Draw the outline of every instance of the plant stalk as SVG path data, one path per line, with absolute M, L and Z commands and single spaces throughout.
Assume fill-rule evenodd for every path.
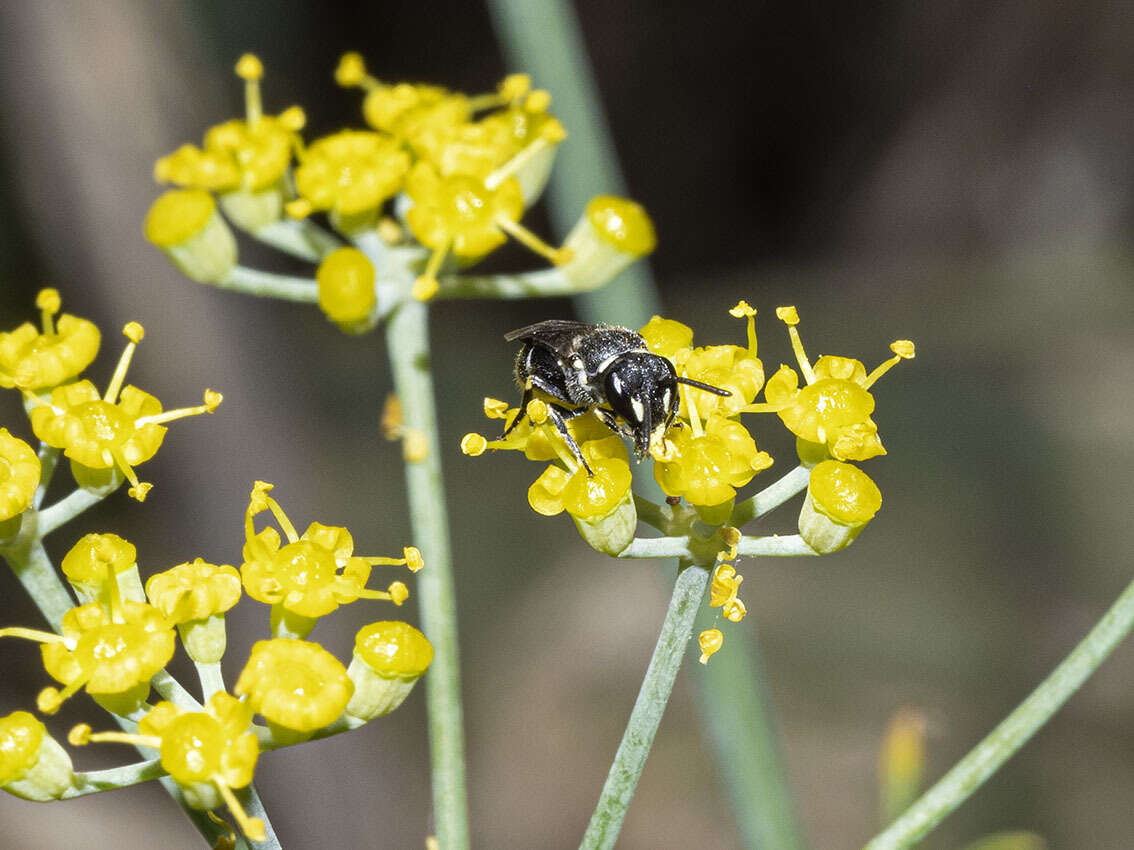
M 654 651 L 624 734 L 579 850 L 608 850 L 614 846 L 650 750 L 688 645 L 695 619 L 709 579 L 709 570 L 685 561 L 679 563 L 679 571 L 669 606 Z
M 1132 582 L 1088 634 L 1039 686 L 984 739 L 895 821 L 866 845 L 864 850 L 895 850 L 912 846 L 957 808 L 1030 739 L 1081 686 L 1134 627 L 1134 582 Z
M 465 750 L 460 682 L 456 605 L 452 562 L 430 358 L 428 312 L 425 305 L 407 297 L 390 315 L 385 333 L 397 396 L 401 402 L 405 428 L 424 435 L 428 451 L 422 461 L 405 461 L 407 488 L 414 542 L 422 551 L 426 567 L 417 574 L 416 586 L 423 631 L 434 646 L 434 659 L 425 681 L 432 770 L 433 807 L 439 846 L 445 850 L 466 850 L 469 843 L 465 765 Z

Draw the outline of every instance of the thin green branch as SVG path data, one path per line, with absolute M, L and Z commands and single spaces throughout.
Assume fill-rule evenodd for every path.
M 536 297 L 565 297 L 579 294 L 583 289 L 573 282 L 558 268 L 551 268 L 510 275 L 485 275 L 477 276 L 451 275 L 438 277 L 439 289 L 435 297 L 443 299 L 500 299 L 507 300 Z
M 232 269 L 224 279 L 214 283 L 218 288 L 230 290 L 243 294 L 306 303 L 315 303 L 318 299 L 318 287 L 315 279 L 283 275 L 254 269 L 238 265 Z
M 434 811 L 439 845 L 447 850 L 465 850 L 469 845 L 463 719 L 461 700 L 456 603 L 451 551 L 430 358 L 428 314 L 425 304 L 407 298 L 389 316 L 386 339 L 396 392 L 402 406 L 405 429 L 423 435 L 427 450 L 424 459 L 406 461 L 405 469 L 414 542 L 422 552 L 426 566 L 417 576 L 416 588 L 423 630 L 434 646 L 434 659 L 425 681 L 431 754 Z
M 198 711 L 202 709 L 201 703 L 173 677 L 166 670 L 162 669 L 151 679 L 151 684 L 163 698 L 186 710 L 193 711 Z
M 32 509 L 38 509 L 41 505 L 51 481 L 62 450 L 41 442 L 38 448 L 38 457 L 41 467 L 40 481 L 32 502 Z
M 748 557 L 761 556 L 788 557 L 805 556 L 815 556 L 819 554 L 814 550 L 797 534 L 782 536 L 754 537 L 743 536 L 739 543 L 737 549 L 739 555 Z
M 168 772 L 161 766 L 160 759 L 154 758 L 132 764 L 105 770 L 75 773 L 74 786 L 63 793 L 61 799 L 70 799 L 104 791 L 126 787 L 166 776 Z
M 8 564 L 54 632 L 60 633 L 63 616 L 76 604 L 69 590 L 62 581 L 39 539 L 26 540 L 21 540 L 18 546 L 0 550 L 0 554 Z M 35 529 L 34 516 L 28 526 Z
M 669 698 L 692 632 L 693 624 L 709 579 L 709 570 L 686 562 L 681 564 L 669 606 L 654 651 L 625 731 L 590 823 L 579 850 L 608 850 L 614 846 Z
M 799 493 L 806 489 L 811 471 L 802 465 L 796 467 L 777 481 L 750 498 L 735 505 L 728 522 L 731 526 L 739 528 L 755 518 L 761 517 Z
M 867 844 L 863 850 L 895 850 L 912 846 L 957 808 L 1031 738 L 1082 685 L 1129 633 L 1134 624 L 1134 582 L 1132 582 L 1088 634 L 1039 686 L 984 739 L 891 825 Z
M 254 232 L 250 231 L 250 235 L 262 242 L 297 258 L 317 263 L 327 254 L 343 246 L 342 241 L 307 218 L 299 220 L 286 218 L 267 225 Z
M 635 507 L 639 520 L 664 533 L 669 529 L 670 520 L 661 506 L 651 500 L 633 493 Z
M 621 559 L 638 559 L 677 558 L 690 561 L 694 561 L 694 554 L 690 546 L 691 537 L 687 536 L 674 537 L 636 538 L 623 550 L 616 556 Z
M 617 556 L 622 559 L 680 558 L 698 563 L 711 564 L 716 554 L 724 546 L 718 539 L 689 536 L 672 536 L 674 537 L 636 538 Z M 737 547 L 738 554 L 745 556 L 776 556 L 780 557 L 813 556 L 818 554 L 797 535 L 757 537 L 742 537 Z
M 99 502 L 109 494 L 105 492 L 78 488 L 67 496 L 49 507 L 39 512 L 37 530 L 41 538 L 45 536 Z
M 220 662 L 208 663 L 201 663 L 194 661 L 202 691 L 202 701 L 206 703 L 216 693 L 225 691 L 225 684 Z

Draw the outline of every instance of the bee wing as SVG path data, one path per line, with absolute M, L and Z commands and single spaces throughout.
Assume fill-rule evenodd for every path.
M 532 340 L 551 345 L 553 340 L 560 337 L 574 335 L 584 332 L 594 327 L 587 323 L 571 320 L 559 320 L 553 319 L 535 323 L 505 334 L 505 341 Z

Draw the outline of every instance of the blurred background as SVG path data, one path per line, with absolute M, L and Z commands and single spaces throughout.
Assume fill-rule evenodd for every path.
M 849 354 L 875 366 L 893 338 L 914 338 L 919 353 L 876 386 L 877 420 L 889 455 L 866 465 L 886 499 L 879 517 L 849 551 L 823 559 L 742 561 L 749 618 L 725 642 L 758 633 L 800 818 L 815 849 L 857 848 L 877 829 L 876 756 L 887 721 L 901 706 L 920 706 L 929 721 L 929 776 L 935 779 L 1005 715 L 1072 647 L 1130 580 L 1134 542 L 1133 257 L 1130 242 L 1134 202 L 1134 14 L 1119 0 L 711 4 L 576 0 L 576 9 L 630 193 L 652 212 L 661 242 L 651 262 L 667 314 L 695 327 L 701 343 L 742 341 L 742 327 L 725 312 L 741 297 L 760 308 L 761 354 L 770 372 L 791 353 L 773 307 L 797 304 L 809 353 Z M 243 109 L 232 65 L 244 50 L 263 57 L 266 111 L 300 103 L 310 117 L 306 137 L 361 124 L 358 93 L 337 89 L 330 75 L 343 50 L 361 50 L 375 75 L 487 92 L 510 68 L 481 3 L 31 0 L 0 5 L 0 328 L 34 318 L 35 291 L 58 286 L 66 309 L 101 326 L 104 350 L 89 375 L 104 386 L 123 343 L 116 329 L 132 318 L 148 329 L 129 379 L 172 406 L 197 403 L 206 385 L 226 394 L 218 415 L 176 424 L 142 476 L 156 485 L 142 507 L 119 493 L 48 539 L 57 560 L 83 532 L 112 530 L 137 544 L 143 576 L 195 557 L 239 565 L 243 514 L 253 479 L 268 479 L 292 519 L 349 526 L 362 552 L 393 553 L 409 541 L 399 448 L 380 439 L 377 416 L 391 385 L 380 334 L 347 338 L 312 308 L 239 296 L 187 282 L 141 235 L 155 159 Z M 512 394 L 510 329 L 573 311 L 569 302 L 439 303 L 432 319 L 459 592 L 474 845 L 494 850 L 576 847 L 604 779 L 663 617 L 673 566 L 612 560 L 589 551 L 566 519 L 535 516 L 524 495 L 540 468 L 512 454 L 469 460 L 456 447 L 463 432 L 482 429 L 481 396 Z M 1129 848 L 1134 840 L 1134 646 L 1125 645 L 1014 760 L 924 844 L 953 849 L 996 829 L 1033 829 L 1054 848 Z M 421 689 L 396 713 L 349 735 L 264 755 L 256 781 L 285 847 L 419 848 L 430 821 Z M 735 848 L 741 844 L 697 714 L 687 667 L 681 676 L 618 846 L 626 848 Z M 0 795 L 1 845 L 10 849 L 193 847 L 197 837 L 156 784 L 42 807 Z M 33 646 L 4 642 L 0 711 L 27 706 L 47 680 Z M 392 613 L 358 603 L 318 626 L 315 636 L 345 659 L 357 626 Z M 266 611 L 247 601 L 230 616 L 230 676 L 267 626 Z M 3 624 L 42 624 L 6 570 L 0 573 Z M 767 477 L 792 467 L 791 445 L 770 420 L 762 444 L 779 460 Z M 59 736 L 79 719 L 106 720 L 81 696 L 49 724 Z M 83 769 L 126 762 L 133 753 L 106 745 L 77 754 Z M 302 272 L 259 246 L 241 246 L 244 265 Z M 0 422 L 29 438 L 17 397 L 0 396 Z M 794 531 L 795 501 L 762 524 L 765 531 Z M 529 256 L 508 250 L 492 267 L 527 268 Z M 49 501 L 71 488 L 61 469 Z M 527 220 L 552 235 L 540 209 Z

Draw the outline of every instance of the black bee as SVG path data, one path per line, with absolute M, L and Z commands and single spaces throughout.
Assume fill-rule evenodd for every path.
M 504 437 L 522 420 L 536 389 L 572 407 L 548 403 L 549 417 L 585 470 L 592 473 L 565 424 L 568 420 L 592 411 L 612 430 L 632 438 L 636 457 L 639 461 L 648 453 L 652 438 L 664 436 L 677 414 L 679 399 L 676 384 L 681 383 L 721 396 L 731 396 L 731 391 L 679 376 L 668 359 L 650 352 L 642 335 L 623 327 L 566 320 L 547 320 L 507 333 L 505 340 L 524 342 L 515 362 L 516 378 L 523 391 L 519 413 L 504 432 Z

